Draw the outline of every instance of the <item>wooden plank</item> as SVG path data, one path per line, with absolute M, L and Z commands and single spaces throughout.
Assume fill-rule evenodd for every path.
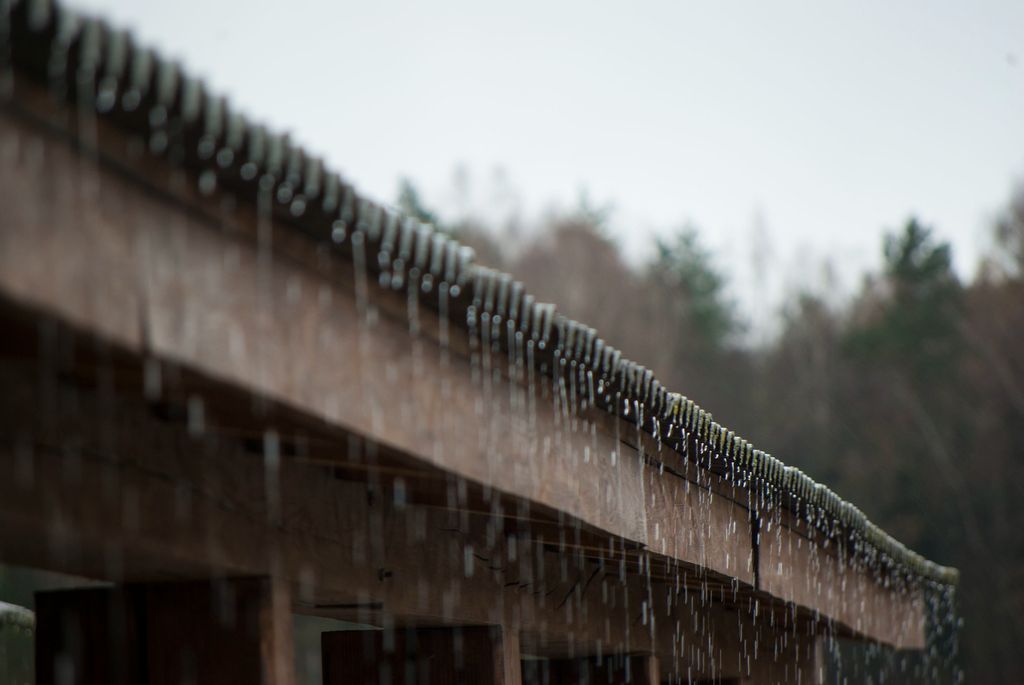
M 593 656 L 570 659 L 536 659 L 523 662 L 523 685 L 660 685 L 661 681 L 658 659 L 653 655 L 621 654 L 611 654 L 600 657 Z
M 792 635 L 771 658 L 759 659 L 752 663 L 752 668 L 741 678 L 736 681 L 743 685 L 825 685 L 824 656 L 821 638 L 798 633 Z
M 819 608 L 823 613 L 848 626 L 858 633 L 871 635 L 879 640 L 903 649 L 924 649 L 925 616 L 923 599 L 917 588 L 908 585 L 904 579 L 892 578 L 890 588 L 883 588 L 868 569 L 857 569 L 838 555 L 842 550 L 834 543 L 827 546 L 809 537 L 812 533 L 806 524 L 801 527 L 793 516 L 780 516 L 777 511 L 775 525 L 762 531 L 760 538 L 760 582 L 763 590 L 784 601 Z
M 433 627 L 410 626 L 364 631 L 331 631 L 322 633 L 322 646 L 324 685 L 378 685 L 383 682 L 398 685 L 455 685 L 466 683 L 485 685 L 519 685 L 514 669 L 506 668 L 506 661 L 519 659 L 515 636 L 510 640 L 500 626 L 455 626 Z

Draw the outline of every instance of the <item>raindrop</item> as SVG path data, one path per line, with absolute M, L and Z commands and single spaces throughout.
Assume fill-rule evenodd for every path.
M 213 194 L 217 186 L 217 177 L 215 172 L 211 170 L 205 170 L 200 175 L 198 181 L 198 185 L 200 192 L 204 195 L 209 195 Z
M 337 244 L 344 242 L 347 234 L 345 223 L 340 219 L 334 221 L 332 225 L 331 236 L 332 241 Z
M 201 436 L 205 430 L 205 411 L 203 399 L 193 394 L 188 398 L 187 405 L 187 422 L 189 434 L 194 437 Z
M 258 166 L 252 162 L 247 162 L 242 165 L 239 173 L 242 179 L 246 181 L 250 181 L 254 179 L 258 173 Z
M 234 152 L 229 148 L 221 148 L 216 155 L 216 163 L 222 168 L 230 167 L 234 160 Z

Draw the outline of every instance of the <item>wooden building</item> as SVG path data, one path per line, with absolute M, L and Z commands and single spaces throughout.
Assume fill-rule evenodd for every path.
M 322 634 L 324 683 L 822 683 L 827 652 L 841 639 L 907 650 L 928 648 L 930 613 L 955 587 L 957 573 L 920 558 L 870 523 L 856 507 L 742 439 L 603 342 L 592 329 L 563 317 L 508 276 L 474 264 L 471 253 L 439 232 L 361 197 L 313 154 L 254 124 L 173 64 L 98 20 L 81 18 L 49 2 L 0 2 L 0 389 L 0 561 L 74 574 L 106 583 L 36 596 L 36 679 L 40 683 L 294 682 L 292 617 L 297 614 L 343 619 L 350 629 Z

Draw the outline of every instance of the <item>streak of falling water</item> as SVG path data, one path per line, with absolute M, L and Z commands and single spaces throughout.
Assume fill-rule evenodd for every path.
M 265 431 L 263 439 L 264 475 L 268 524 L 274 527 L 280 526 L 282 522 L 282 509 L 280 479 L 281 460 L 280 453 L 280 441 L 278 433 L 273 429 Z
M 520 460 L 525 458 L 529 455 L 527 442 L 524 438 L 528 429 L 526 425 L 526 415 L 524 359 L 525 354 L 524 343 L 524 337 L 521 331 L 517 330 L 516 321 L 510 316 L 506 321 L 506 328 L 508 355 L 508 383 L 509 397 L 511 452 Z
M 529 441 L 528 453 L 532 456 L 536 454 L 538 433 L 537 428 L 537 404 L 536 400 L 537 390 L 535 349 L 536 349 L 535 341 L 531 338 L 526 341 L 526 360 L 527 391 L 526 395 L 528 425 L 526 434 L 530 436 Z
M 0 3 L 0 102 L 7 101 L 13 93 L 14 87 L 14 73 L 11 61 L 11 27 L 10 22 L 11 2 L 6 1 Z
M 438 309 L 438 330 L 439 350 L 440 386 L 439 390 L 441 406 L 445 407 L 450 406 L 452 399 L 452 385 L 450 375 L 451 356 L 450 345 L 450 334 L 449 303 L 451 287 L 446 278 L 437 285 Z M 440 460 L 445 452 L 445 439 L 454 432 L 451 424 L 453 412 L 441 412 L 441 430 L 435 433 L 433 448 L 433 453 L 436 459 Z
M 380 363 L 372 359 L 373 351 L 372 331 L 375 327 L 377 320 L 377 312 L 371 301 L 367 254 L 367 219 L 361 210 L 356 229 L 352 231 L 349 239 L 352 251 L 354 287 L 358 320 L 357 347 L 356 351 L 360 396 L 366 399 L 363 409 L 368 412 L 369 421 L 374 432 L 378 432 L 384 427 L 384 411 L 377 401 L 373 385 L 383 380 L 373 375 L 372 369 Z
M 552 389 L 552 415 L 555 426 L 555 440 L 551 455 L 554 459 L 571 462 L 573 458 L 573 449 L 571 431 L 571 420 L 569 414 L 569 408 L 567 378 L 567 362 L 560 347 L 556 346 L 553 351 L 553 359 L 552 364 L 555 377 Z M 571 463 L 567 465 L 572 473 L 572 467 Z
M 478 373 L 481 397 L 481 409 L 479 427 L 481 452 L 492 469 L 498 456 L 498 433 L 495 423 L 494 381 L 492 364 L 491 315 L 482 306 L 478 313 L 478 327 L 476 331 L 478 338 L 478 354 L 480 367 Z
M 420 308 L 421 291 L 426 295 L 432 287 L 429 274 L 423 275 L 426 268 L 426 246 L 428 237 L 423 226 L 418 226 L 413 237 L 415 251 L 411 263 L 409 264 L 405 280 L 407 325 L 411 341 L 411 361 L 412 367 L 411 378 L 407 382 L 414 388 L 422 387 L 425 380 L 424 355 L 425 342 L 421 334 L 422 326 Z M 409 407 L 403 407 L 403 416 L 412 421 L 420 420 L 416 414 L 417 410 L 413 402 L 409 402 Z
M 353 231 L 350 240 L 352 251 L 354 271 L 354 287 L 358 314 L 363 321 L 367 323 L 370 316 L 367 268 L 365 249 L 365 235 L 360 231 Z
M 474 414 L 477 426 L 482 426 L 485 419 L 486 406 L 484 400 L 481 353 L 480 336 L 478 331 L 479 317 L 476 304 L 468 306 L 466 312 L 467 335 L 466 339 L 469 352 L 471 381 L 477 390 L 474 405 Z M 487 439 L 486 430 L 478 430 L 478 443 L 481 450 L 486 449 Z
M 257 254 L 257 317 L 258 335 L 254 336 L 255 358 L 260 361 L 254 370 L 260 387 L 267 387 L 270 370 L 263 361 L 269 358 L 268 347 L 273 335 L 274 305 L 275 292 L 274 279 L 273 234 L 274 229 L 272 211 L 274 178 L 269 174 L 265 174 L 259 178 L 256 204 Z

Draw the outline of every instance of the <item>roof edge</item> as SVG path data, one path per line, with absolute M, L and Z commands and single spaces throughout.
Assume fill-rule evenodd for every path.
M 550 378 L 576 380 L 584 407 L 594 406 L 633 423 L 685 454 L 692 449 L 698 463 L 761 495 L 753 506 L 785 506 L 831 538 L 845 538 L 863 564 L 877 564 L 916 579 L 948 586 L 959 583 L 959 570 L 931 562 L 894 539 L 851 504 L 795 468 L 788 466 L 714 420 L 711 414 L 681 394 L 668 391 L 649 371 L 603 341 L 594 329 L 559 314 L 554 304 L 537 302 L 514 277 L 475 263 L 472 252 L 435 228 L 365 198 L 315 156 L 234 111 L 225 98 L 209 92 L 203 82 L 184 73 L 178 65 L 133 42 L 129 34 L 45 0 L 0 0 L 0 93 L 9 93 L 13 67 L 47 86 L 55 98 L 79 108 L 87 108 L 144 138 L 149 152 L 195 172 L 201 192 L 225 191 L 272 205 L 274 215 L 376 274 L 384 288 L 417 290 L 419 298 L 484 341 L 511 354 L 522 354 Z

